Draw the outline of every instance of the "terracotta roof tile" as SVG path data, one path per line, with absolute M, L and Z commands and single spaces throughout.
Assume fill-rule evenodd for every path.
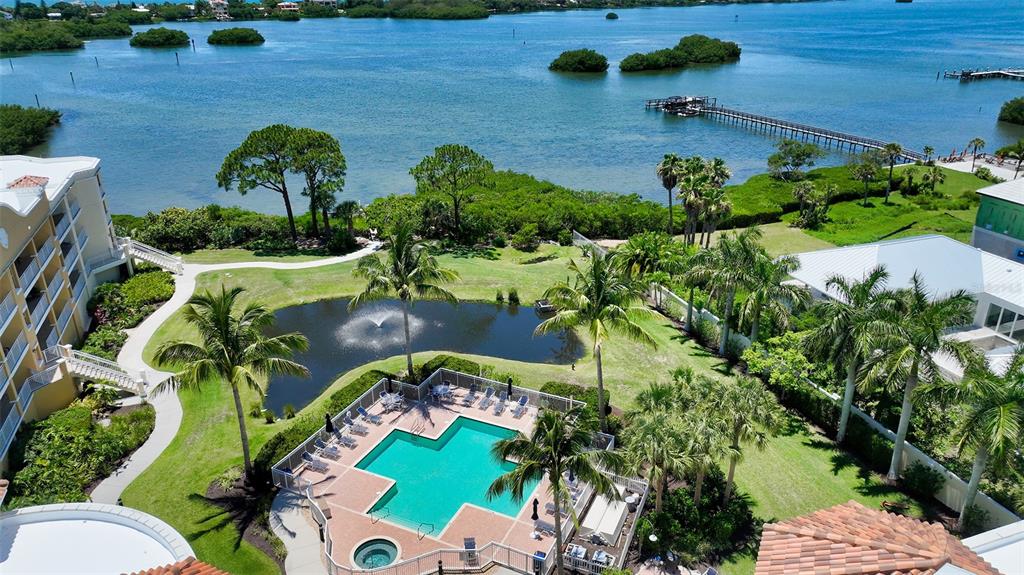
M 1000 575 L 999 571 L 982 559 L 939 525 L 868 508 L 854 501 L 781 522 L 764 525 L 755 575 L 933 575 L 944 565 L 951 564 L 976 575 Z
M 226 572 L 220 570 L 210 565 L 197 560 L 193 556 L 182 561 L 172 564 L 133 573 L 130 575 L 231 575 Z
M 48 177 L 26 175 L 18 178 L 10 182 L 7 186 L 9 189 L 20 188 L 30 188 L 44 186 L 48 183 L 49 179 Z

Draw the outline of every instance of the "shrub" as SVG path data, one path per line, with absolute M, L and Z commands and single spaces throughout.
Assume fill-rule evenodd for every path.
M 296 409 L 294 405 L 290 404 L 286 404 L 283 408 L 283 415 L 285 419 L 293 419 L 296 414 Z
M 500 304 L 504 303 L 505 299 L 502 290 L 499 288 L 497 291 L 495 301 Z
M 276 10 L 270 13 L 270 17 L 276 19 L 280 21 L 291 22 L 296 22 L 301 20 L 301 16 L 298 12 L 290 11 L 286 11 Z
M 481 374 L 482 366 L 474 361 L 460 357 L 444 354 L 440 354 L 427 361 L 420 368 L 418 381 L 423 381 L 437 370 L 443 368 L 472 375 Z
M 979 166 L 974 170 L 974 175 L 983 180 L 994 183 L 1000 183 L 1004 181 L 1004 179 L 997 176 L 986 166 Z
M 586 403 L 585 411 L 589 419 L 591 417 L 596 420 L 598 415 L 597 408 L 598 404 L 597 391 L 596 387 L 578 385 L 564 382 L 554 381 L 550 381 L 541 386 L 540 391 L 548 394 L 582 401 Z M 606 415 L 610 415 L 612 411 L 611 404 L 611 395 L 607 387 L 604 391 L 605 407 Z
M 254 418 L 258 418 L 262 416 L 264 411 L 263 405 L 261 400 L 252 401 L 249 412 L 249 415 Z
M 571 50 L 562 52 L 558 57 L 549 64 L 549 70 L 563 72 L 598 73 L 606 72 L 608 68 L 608 62 L 605 56 L 591 49 L 580 49 L 578 50 Z
M 1017 97 L 1004 103 L 1000 110 L 998 118 L 1001 121 L 1022 125 L 1024 125 L 1024 97 Z
M 151 48 L 166 47 L 176 47 L 189 45 L 189 37 L 187 33 L 179 30 L 174 30 L 163 27 L 157 27 L 135 34 L 130 40 L 131 47 L 147 47 Z
M 508 301 L 509 305 L 513 306 L 517 306 L 521 304 L 521 300 L 517 290 L 517 288 L 513 287 L 508 289 Z
M 682 68 L 689 64 L 702 63 L 723 63 L 737 60 L 740 56 L 741 50 L 736 43 L 723 41 L 716 38 L 712 38 L 702 35 L 696 34 L 681 38 L 679 42 L 675 47 L 647 53 L 635 53 L 628 56 L 620 62 L 620 71 L 629 72 Z
M 266 424 L 272 424 L 276 422 L 276 417 L 273 411 L 269 409 L 263 409 L 262 414 Z
M 538 234 L 538 228 L 536 224 L 532 223 L 527 223 L 511 237 L 511 245 L 518 250 L 528 252 L 533 252 L 539 247 L 540 241 Z
M 124 304 L 129 307 L 139 307 L 166 301 L 174 295 L 174 285 L 172 276 L 169 272 L 161 271 L 151 271 L 153 272 L 140 273 L 130 278 L 121 285 Z
M 50 132 L 50 128 L 56 125 L 60 122 L 61 115 L 58 111 L 47 108 L 27 108 L 17 105 L 5 104 L 0 106 L 0 154 L 21 154 L 46 141 Z
M 491 242 L 494 247 L 499 248 L 503 248 L 507 246 L 507 241 L 504 234 L 498 234 L 493 238 Z
M 342 228 L 332 229 L 332 234 L 328 241 L 326 246 L 329 253 L 333 255 L 343 255 L 355 251 L 358 247 L 355 237 L 349 234 L 347 229 Z
M 989 513 L 976 505 L 972 505 L 965 510 L 960 522 L 959 528 L 961 537 L 969 537 L 985 531 L 985 527 L 988 523 Z
M 719 344 L 720 330 L 714 322 L 699 315 L 695 311 L 695 318 L 693 322 L 693 326 L 692 335 L 700 345 L 710 348 L 717 348 Z
M 265 43 L 265 38 L 256 30 L 251 28 L 236 27 L 213 31 L 207 39 L 208 44 L 215 45 L 257 45 Z
M 904 470 L 902 480 L 903 487 L 910 493 L 926 500 L 934 497 L 944 486 L 946 480 L 944 474 L 918 461 L 916 461 Z
M 102 325 L 90 333 L 86 338 L 81 347 L 81 351 L 107 359 L 111 361 L 116 361 L 117 356 L 127 339 L 128 334 L 118 327 L 109 325 Z
M 573 243 L 573 239 L 571 231 L 567 229 L 563 229 L 558 232 L 557 239 L 558 244 L 562 246 L 571 246 Z
M 610 12 L 606 14 L 605 18 L 608 20 L 615 20 L 619 19 L 619 16 L 614 12 Z

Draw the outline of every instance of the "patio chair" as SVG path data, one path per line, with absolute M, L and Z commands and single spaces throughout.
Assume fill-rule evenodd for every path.
M 479 405 L 480 409 L 486 409 L 490 406 L 493 401 L 494 387 L 488 387 L 485 392 L 484 396 L 481 400 Z
M 529 399 L 527 395 L 522 395 L 520 399 L 516 405 L 512 410 L 512 414 L 514 418 L 518 418 L 522 416 L 526 411 Z
M 357 409 L 357 413 L 365 420 L 369 421 L 375 425 L 380 425 L 383 419 L 378 415 L 371 414 L 363 407 L 360 406 L 355 409 Z
M 543 520 L 539 519 L 534 521 L 535 530 L 540 533 L 544 533 L 553 536 L 555 531 L 554 525 Z
M 466 537 L 464 540 L 464 547 L 465 551 L 460 554 L 463 561 L 467 566 L 476 566 L 479 560 L 479 556 L 477 551 L 475 537 Z
M 314 440 L 314 445 L 317 455 L 325 456 L 331 459 L 336 459 L 340 458 L 340 453 L 336 447 L 327 444 L 319 438 Z
M 504 411 L 507 405 L 508 394 L 505 390 L 499 393 L 499 398 L 494 410 L 494 415 L 501 415 Z
M 302 459 L 306 467 L 315 471 L 322 473 L 326 473 L 330 467 L 323 461 L 306 452 L 302 454 Z
M 555 515 L 555 507 L 553 502 L 547 502 L 545 505 L 545 510 L 548 514 Z M 561 511 L 561 515 L 568 516 L 568 511 L 564 506 Z
M 352 448 L 356 447 L 357 443 L 355 439 L 349 435 L 344 434 L 344 433 L 336 429 L 333 433 L 334 439 L 337 443 L 346 447 Z
M 471 386 L 466 396 L 463 398 L 462 405 L 468 407 L 472 405 L 477 399 L 478 385 L 474 383 Z
M 354 433 L 364 435 L 368 434 L 369 430 L 367 427 L 361 424 L 354 421 L 349 413 L 345 413 L 343 417 L 343 421 L 350 429 Z

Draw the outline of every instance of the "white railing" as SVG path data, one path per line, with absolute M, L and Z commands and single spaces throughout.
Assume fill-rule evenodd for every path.
M 685 324 L 687 319 L 689 303 L 684 299 L 665 287 L 656 283 L 652 283 L 650 290 L 651 299 L 659 303 L 659 307 L 665 308 L 663 303 L 667 300 L 682 307 L 682 309 L 680 317 L 669 316 L 680 322 Z M 721 319 L 708 310 L 694 306 L 693 313 L 694 319 L 701 319 L 709 322 L 717 326 L 721 323 Z M 752 345 L 750 339 L 746 336 L 736 331 L 735 328 L 731 328 L 729 338 L 738 346 L 740 350 L 744 350 Z
M 78 240 L 78 244 L 83 250 L 89 239 L 88 233 L 83 229 L 77 228 L 76 233 Z
M 85 288 L 87 283 L 85 279 L 79 276 L 79 281 L 73 285 L 72 294 L 73 300 L 77 301 L 83 292 Z
M 70 216 L 65 213 L 55 225 L 55 237 L 59 240 L 63 237 L 64 233 L 70 228 Z
M 489 387 L 494 388 L 496 394 L 509 388 L 509 384 L 490 379 L 458 372 L 444 368 L 439 368 L 419 386 L 417 399 L 423 401 L 429 394 L 429 388 L 433 385 L 438 385 L 444 383 L 467 389 L 475 384 L 482 391 Z M 584 407 L 586 402 L 545 393 L 531 389 L 513 385 L 511 388 L 513 397 L 528 396 L 530 406 L 557 410 L 564 412 L 576 407 Z
M 74 302 L 68 301 L 58 317 L 57 321 L 58 331 L 63 334 L 70 320 L 74 311 Z
M 128 247 L 128 252 L 131 256 L 153 264 L 166 270 L 176 274 L 182 274 L 184 265 L 182 258 L 176 256 L 148 245 L 129 238 L 117 238 Z
M 8 449 L 23 419 L 21 411 L 12 405 L 10 411 L 5 418 L 2 427 L 0 427 L 0 459 L 5 458 Z
M 0 357 L 0 396 L 1 398 L 7 385 L 11 380 L 14 374 L 9 374 L 7 369 L 6 362 Z
M 10 291 L 7 295 L 0 303 L 0 329 L 7 325 L 8 321 L 17 313 L 17 306 L 14 300 L 14 292 Z
M 27 339 L 24 333 L 20 333 L 6 353 L 6 361 L 12 375 L 14 374 L 18 367 L 22 358 L 27 351 Z
M 33 256 L 28 265 L 19 275 L 19 284 L 23 291 L 26 292 L 30 289 L 41 272 L 41 267 L 38 260 Z
M 56 301 L 58 295 L 65 282 L 64 275 L 58 272 L 54 277 L 51 283 L 47 287 L 47 293 L 49 296 L 51 301 Z
M 81 210 L 80 203 L 76 200 L 73 199 L 69 201 L 69 209 L 72 219 L 77 218 L 77 217 Z
M 77 245 L 72 244 L 72 246 L 64 256 L 64 269 L 70 274 L 73 269 L 79 253 L 79 249 Z
M 572 234 L 573 244 L 579 247 L 592 249 L 603 255 L 607 255 L 607 250 L 592 241 L 575 230 L 572 230 Z
M 18 403 L 21 407 L 22 413 L 27 412 L 31 403 L 34 391 L 31 385 L 24 384 L 19 391 L 17 398 Z
M 146 394 L 144 377 L 142 373 L 126 369 L 115 362 L 62 345 L 55 344 L 46 348 L 43 355 L 47 365 L 52 365 L 63 358 L 70 374 L 82 377 L 93 378 L 110 383 L 120 388 L 145 398 Z
M 37 327 L 41 325 L 44 316 L 48 310 L 51 303 L 46 294 L 41 293 L 34 307 L 30 311 L 30 315 L 33 325 Z
M 49 261 L 50 258 L 56 250 L 54 243 L 50 240 L 46 240 L 37 251 L 37 258 L 39 261 L 41 266 L 45 266 Z

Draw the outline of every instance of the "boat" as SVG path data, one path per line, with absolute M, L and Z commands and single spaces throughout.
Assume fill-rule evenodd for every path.
M 535 309 L 538 313 L 544 314 L 549 313 L 554 313 L 557 309 L 546 299 L 540 299 L 535 301 L 534 305 Z

